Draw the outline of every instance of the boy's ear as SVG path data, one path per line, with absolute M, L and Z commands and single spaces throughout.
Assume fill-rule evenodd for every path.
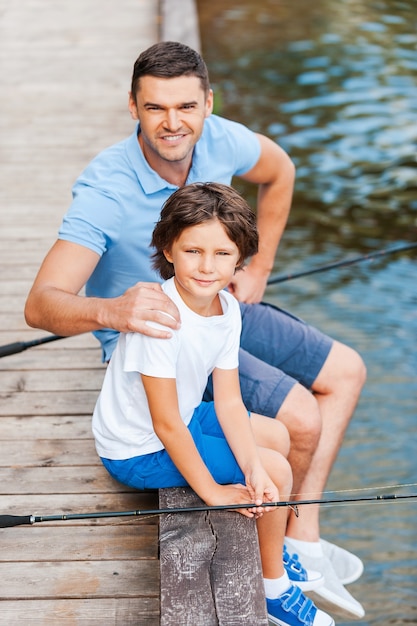
M 163 253 L 166 259 L 169 263 L 173 263 L 172 257 L 170 251 L 168 250 L 163 250 Z

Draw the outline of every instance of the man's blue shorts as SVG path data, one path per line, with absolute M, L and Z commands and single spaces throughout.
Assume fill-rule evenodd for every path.
M 188 428 L 204 462 L 217 484 L 245 484 L 245 479 L 226 440 L 216 415 L 213 402 L 204 402 L 196 408 Z M 139 490 L 187 486 L 188 484 L 174 465 L 165 449 L 157 452 L 124 460 L 101 459 L 104 465 L 113 478 L 124 484 Z
M 265 303 L 250 305 L 241 303 L 242 323 L 241 348 L 239 356 L 239 372 L 243 399 L 246 407 L 250 411 L 271 417 L 275 417 L 292 387 L 298 382 L 308 389 L 313 385 L 330 351 L 333 341 L 332 339 L 300 319 L 277 307 Z M 211 378 L 203 399 L 208 401 L 212 399 Z

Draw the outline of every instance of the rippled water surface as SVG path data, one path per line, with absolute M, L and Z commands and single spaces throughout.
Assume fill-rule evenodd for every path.
M 298 169 L 292 214 L 276 260 L 275 274 L 286 274 L 417 241 L 417 5 L 416 1 L 294 0 L 199 0 L 203 48 L 215 90 L 217 111 L 270 136 L 289 152 Z M 368 381 L 333 472 L 328 490 L 348 490 L 346 496 L 417 492 L 417 464 L 417 249 L 383 256 L 378 259 L 277 284 L 268 288 L 267 299 L 284 307 L 361 352 L 368 369 Z M 349 589 L 367 609 L 361 624 L 417 624 L 417 501 L 403 500 L 389 504 L 377 503 L 323 508 L 322 534 L 355 551 L 365 561 L 365 575 Z M 254 204 L 254 189 L 239 185 Z M 412 487 L 381 487 L 408 484 Z

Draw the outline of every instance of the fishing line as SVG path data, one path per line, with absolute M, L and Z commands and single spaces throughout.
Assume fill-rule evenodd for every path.
M 351 488 L 345 489 L 329 490 L 321 492 L 322 496 L 330 494 L 357 493 L 358 492 L 384 490 L 400 489 L 412 487 L 417 487 L 417 482 L 412 483 L 404 483 L 388 485 L 384 485 L 380 486 L 376 485 L 365 487 Z M 317 492 L 301 492 L 299 493 L 292 493 L 290 497 L 294 498 L 298 497 L 304 499 L 308 497 L 317 497 Z
M 260 508 L 273 508 L 284 507 L 291 508 L 298 516 L 298 507 L 315 504 L 322 505 L 332 504 L 336 505 L 354 502 L 383 502 L 396 500 L 417 499 L 417 493 L 404 495 L 398 494 L 386 494 L 353 498 L 337 499 L 325 499 L 295 500 L 272 502 L 268 502 L 258 505 L 252 503 L 211 506 L 204 505 L 191 507 L 166 508 L 123 511 L 57 514 L 41 516 L 35 515 L 0 515 L 0 528 L 12 527 L 22 525 L 31 525 L 42 522 L 94 519 L 121 517 L 140 517 L 170 514 L 233 510 Z
M 384 249 L 368 253 L 368 254 L 350 259 L 339 261 L 296 273 L 291 273 L 283 275 L 275 276 L 270 277 L 267 283 L 267 286 L 322 272 L 341 267 L 347 266 L 361 262 L 370 260 L 374 258 L 406 251 L 417 247 L 416 242 L 389 249 Z M 16 342 L 2 346 L 0 346 L 0 358 L 21 352 L 29 348 L 65 338 L 65 337 L 57 335 L 51 335 L 42 338 L 26 342 Z
M 267 282 L 267 286 L 275 284 L 298 278 L 303 277 L 337 268 L 348 266 L 364 261 L 372 260 L 374 258 L 409 250 L 417 247 L 417 243 L 410 243 L 396 248 L 379 250 L 371 253 L 350 259 L 339 261 L 303 271 L 270 277 Z

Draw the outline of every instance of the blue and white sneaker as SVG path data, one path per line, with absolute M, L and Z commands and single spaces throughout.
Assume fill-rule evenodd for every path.
M 292 585 L 289 589 L 276 599 L 272 600 L 266 599 L 268 617 L 269 621 L 273 624 L 280 626 L 334 626 L 335 622 L 329 615 L 318 609 L 311 600 L 305 597 L 299 587 Z
M 297 553 L 290 554 L 285 544 L 284 543 L 283 552 L 283 564 L 291 583 L 295 584 L 303 591 L 311 591 L 316 589 L 323 585 L 324 581 L 324 576 L 320 572 L 305 569 L 300 562 Z

